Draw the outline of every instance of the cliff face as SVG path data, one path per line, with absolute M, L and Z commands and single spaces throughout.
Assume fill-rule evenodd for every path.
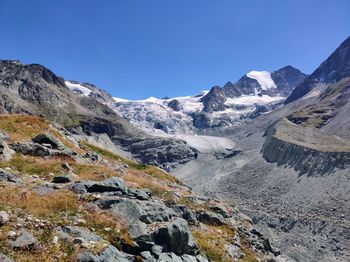
M 275 162 L 280 166 L 288 166 L 293 168 L 302 175 L 306 174 L 310 176 L 318 174 L 321 175 L 331 173 L 335 168 L 344 169 L 350 166 L 350 153 L 346 144 L 343 146 L 340 145 L 341 142 L 330 136 L 328 140 L 332 145 L 328 147 L 326 143 L 321 147 L 317 148 L 313 146 L 315 141 L 324 141 L 328 139 L 315 132 L 319 131 L 313 130 L 309 139 L 311 140 L 301 143 L 295 143 L 293 136 L 298 136 L 298 126 L 291 123 L 287 119 L 283 119 L 268 129 L 266 133 L 266 140 L 261 150 L 262 154 L 266 161 L 271 162 Z M 285 134 L 287 129 L 290 134 Z M 307 142 L 311 143 L 308 146 Z M 307 137 L 306 133 L 303 134 Z M 337 144 L 338 141 L 339 147 Z

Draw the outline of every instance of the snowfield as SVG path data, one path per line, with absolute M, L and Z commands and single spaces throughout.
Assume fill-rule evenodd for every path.
M 276 84 L 274 82 L 271 77 L 271 73 L 267 71 L 250 71 L 246 76 L 252 79 L 254 79 L 258 81 L 264 91 L 265 90 L 272 88 L 277 88 Z

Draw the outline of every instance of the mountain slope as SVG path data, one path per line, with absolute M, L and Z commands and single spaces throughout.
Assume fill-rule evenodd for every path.
M 198 190 L 211 196 L 217 194 L 228 199 L 239 199 L 240 206 L 252 216 L 259 229 L 272 238 L 272 242 L 286 254 L 297 261 L 349 261 L 350 257 L 349 241 L 350 225 L 349 173 L 350 167 L 350 123 L 349 119 L 350 109 L 349 93 L 350 87 L 350 74 L 349 67 L 350 43 L 349 38 L 300 85 L 296 88 L 287 101 L 286 105 L 271 112 L 258 117 L 252 122 L 226 130 L 226 135 L 236 143 L 235 149 L 238 153 L 222 159 L 207 155 L 201 155 L 196 159 L 176 169 L 174 173 Z
M 114 112 L 107 104 L 113 100 L 107 93 L 90 84 L 79 84 L 75 82 L 66 81 L 62 78 L 57 76 L 51 71 L 43 66 L 35 64 L 25 65 L 18 61 L 0 60 L 0 112 L 5 113 L 22 113 L 43 116 L 52 121 L 62 124 L 77 133 L 83 133 L 91 135 L 95 133 L 99 134 L 106 133 L 117 145 L 122 146 L 125 150 L 133 152 L 135 157 L 143 160 L 147 163 L 151 163 L 165 168 L 169 168 L 179 163 L 183 163 L 191 159 L 196 157 L 196 151 L 182 141 L 171 138 L 164 138 L 154 137 L 134 127 L 127 121 Z M 138 147 L 136 152 L 134 147 Z
M 271 247 L 269 240 L 252 227 L 251 220 L 236 208 L 218 199 L 209 199 L 193 192 L 172 176 L 154 166 L 147 166 L 128 159 L 102 148 L 86 143 L 88 137 L 73 134 L 63 127 L 39 117 L 13 114 L 14 115 L 0 115 L 1 146 L 11 149 L 7 151 L 0 151 L 0 260 L 5 262 L 16 261 L 74 261 L 78 262 L 95 261 L 193 261 L 197 262 L 218 261 L 251 261 L 272 259 L 279 255 L 279 251 Z M 5 160 L 3 154 L 8 154 Z
M 317 68 L 303 83 L 294 90 L 290 96 L 286 99 L 285 103 L 287 104 L 300 98 L 308 93 L 316 86 L 320 84 L 327 84 L 341 80 L 341 79 L 350 75 L 350 36 L 340 45 L 334 53 Z

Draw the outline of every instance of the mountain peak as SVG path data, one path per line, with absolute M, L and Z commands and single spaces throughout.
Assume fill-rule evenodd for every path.
M 287 104 L 296 100 L 297 100 L 305 95 L 310 91 L 311 91 L 316 84 L 336 82 L 340 80 L 344 77 L 350 76 L 350 36 L 319 66 L 300 86 L 295 89 L 285 102 Z

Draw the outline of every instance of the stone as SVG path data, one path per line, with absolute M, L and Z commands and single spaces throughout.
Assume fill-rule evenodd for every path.
M 78 262 L 100 262 L 99 258 L 92 253 L 87 251 L 83 252 L 82 252 L 77 255 L 76 260 Z
M 182 261 L 181 257 L 180 257 L 173 253 L 162 253 L 159 257 L 157 261 L 160 262 L 182 262 Z
M 13 240 L 16 239 L 17 235 L 18 234 L 14 231 L 9 231 L 7 235 L 8 238 Z
M 11 239 L 7 241 L 11 248 L 16 250 L 21 249 L 33 249 L 38 242 L 37 240 L 32 234 L 25 230 L 21 230 L 16 239 L 15 240 L 11 240 Z
M 125 262 L 134 261 L 134 256 L 130 255 L 120 251 L 115 247 L 111 245 L 109 245 L 99 256 L 99 261 L 104 262 L 102 261 L 115 262 Z
M 58 235 L 61 240 L 72 242 L 76 239 L 80 238 L 87 242 L 92 241 L 98 242 L 103 240 L 101 237 L 92 232 L 87 229 L 75 226 L 63 226 L 58 229 Z
M 5 141 L 0 138 L 0 160 L 5 161 L 9 161 L 12 157 L 14 155 L 15 151 L 10 148 Z
M 131 196 L 132 196 L 140 200 L 148 200 L 150 198 L 149 193 L 148 195 L 145 191 L 137 189 L 129 189 L 128 195 Z
M 4 170 L 5 169 L 0 168 L 0 181 L 10 182 L 15 183 L 21 182 L 21 179 L 17 176 L 9 172 Z
M 157 260 L 152 256 L 152 255 L 150 251 L 143 251 L 145 252 L 141 252 L 140 255 L 141 255 L 143 259 L 142 261 L 153 262 Z
M 82 157 L 88 159 L 92 162 L 97 162 L 101 161 L 101 159 L 100 155 L 95 152 L 91 151 L 89 152 L 88 152 L 82 155 Z
M 177 255 L 181 255 L 185 254 L 196 255 L 198 252 L 198 248 L 193 238 L 187 223 L 184 219 L 179 218 L 175 220 L 166 226 L 159 229 L 152 233 L 152 237 L 155 243 L 162 246 L 165 252 L 173 252 Z
M 9 221 L 9 217 L 8 213 L 4 211 L 0 211 L 0 226 L 1 226 L 8 222 Z
M 155 245 L 153 246 L 152 246 L 150 250 L 154 257 L 158 258 L 161 254 L 163 250 L 163 247 L 159 245 Z
M 76 193 L 95 193 L 114 192 L 120 192 L 124 194 L 127 194 L 128 190 L 127 186 L 125 184 L 123 178 L 113 177 L 106 180 L 100 182 L 87 180 L 86 181 L 78 182 L 75 183 L 70 186 L 70 190 Z
M 223 225 L 225 224 L 224 217 L 223 219 L 222 215 L 218 214 L 208 211 L 202 211 L 204 212 L 200 212 L 197 216 L 197 219 L 201 222 L 209 225 L 218 226 Z
M 72 154 L 72 152 L 67 150 L 62 151 L 60 150 L 56 150 L 45 147 L 40 144 L 29 142 L 16 142 L 12 144 L 9 147 L 15 151 L 24 155 L 37 156 L 37 157 L 54 156 L 61 156 L 70 157 Z
M 0 254 L 0 262 L 12 262 L 14 261 L 10 259 L 5 255 L 1 253 Z
M 53 178 L 52 183 L 70 183 L 74 181 L 77 177 L 78 176 L 72 173 L 71 173 L 64 175 L 60 175 L 56 176 Z
M 48 148 L 53 149 L 61 150 L 65 149 L 65 146 L 57 139 L 50 134 L 48 133 L 44 133 L 36 136 L 32 139 L 32 142 L 39 144 Z M 48 145 L 50 146 L 45 146 Z

